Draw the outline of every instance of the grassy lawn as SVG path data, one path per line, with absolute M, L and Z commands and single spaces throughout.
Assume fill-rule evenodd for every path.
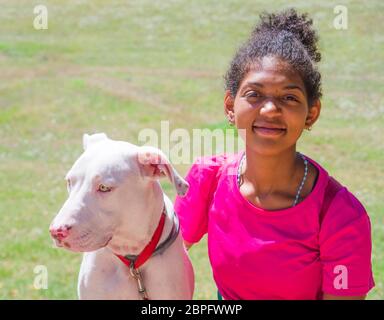
M 49 12 L 49 30 L 33 29 L 33 8 L 39 1 L 0 1 L 0 218 L 0 299 L 76 299 L 76 285 L 81 256 L 53 248 L 47 228 L 66 197 L 64 175 L 82 151 L 81 137 L 83 133 L 106 132 L 110 137 L 137 143 L 138 133 L 143 128 L 160 129 L 160 120 L 170 120 L 170 128 L 226 128 L 223 110 L 223 75 L 235 50 L 248 35 L 261 11 L 286 8 L 286 1 L 222 0 L 112 1 L 90 0 L 44 0 Z M 384 299 L 384 210 L 382 191 L 384 187 L 384 155 L 383 132 L 384 108 L 383 91 L 384 69 L 383 2 L 379 0 L 365 1 L 301 1 L 295 1 L 295 7 L 310 13 L 320 34 L 323 59 L 321 66 L 324 91 L 322 117 L 312 131 L 305 134 L 299 145 L 300 150 L 323 165 L 331 174 L 342 181 L 362 202 L 370 214 L 373 232 L 373 268 L 376 286 L 369 294 L 368 299 Z M 206 237 L 202 242 L 189 251 L 196 270 L 195 299 L 216 299 L 216 293 L 207 256 Z M 348 10 L 348 30 L 336 30 L 333 26 L 334 6 L 344 4 Z M 45 265 L 49 273 L 49 285 L 47 290 L 36 290 L 33 285 L 36 265 Z M 168 196 L 174 199 L 175 193 L 169 184 L 163 183 Z M 184 176 L 189 165 L 179 165 L 178 169 Z

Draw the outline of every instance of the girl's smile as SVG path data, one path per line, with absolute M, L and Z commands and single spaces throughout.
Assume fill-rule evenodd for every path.
M 277 137 L 282 135 L 286 133 L 286 129 L 283 129 L 270 127 L 267 125 L 264 125 L 260 126 L 253 126 L 252 131 L 257 134 L 261 136 L 269 138 L 270 137 Z
M 287 129 L 282 125 L 272 123 L 264 122 L 259 121 L 252 124 L 252 132 L 253 132 L 259 135 L 267 137 L 275 137 L 280 136 L 286 133 Z

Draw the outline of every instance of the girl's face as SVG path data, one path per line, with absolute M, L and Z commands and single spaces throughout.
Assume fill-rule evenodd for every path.
M 277 154 L 291 148 L 295 149 L 296 143 L 304 129 L 313 125 L 319 116 L 320 110 L 320 103 L 318 99 L 312 106 L 308 106 L 306 90 L 300 75 L 286 62 L 275 57 L 264 57 L 250 69 L 243 79 L 234 100 L 227 90 L 225 97 L 225 110 L 229 119 L 236 124 L 240 134 L 245 141 L 246 146 L 261 154 L 270 155 Z

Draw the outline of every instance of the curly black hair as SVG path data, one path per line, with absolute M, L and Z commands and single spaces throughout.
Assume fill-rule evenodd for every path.
M 224 77 L 225 81 L 225 89 L 230 91 L 232 97 L 235 97 L 243 78 L 249 71 L 255 61 L 267 56 L 276 56 L 288 62 L 300 75 L 305 86 L 309 105 L 322 96 L 321 87 L 321 75 L 317 68 L 316 63 L 321 60 L 321 55 L 317 47 L 318 37 L 316 32 L 312 27 L 312 19 L 308 19 L 308 14 L 299 15 L 295 9 L 290 9 L 277 13 L 264 13 L 260 15 L 260 21 L 253 30 L 250 37 L 239 49 L 231 61 L 229 69 Z

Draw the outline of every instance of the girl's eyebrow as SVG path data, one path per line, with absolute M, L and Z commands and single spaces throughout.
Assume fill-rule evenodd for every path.
M 293 84 L 289 85 L 288 85 L 283 88 L 284 89 L 296 89 L 300 90 L 304 95 L 304 91 L 300 86 Z
M 299 86 L 295 84 L 291 84 L 286 86 L 282 89 L 296 89 L 300 90 L 303 94 L 305 94 L 303 89 Z M 246 85 L 253 86 L 257 86 L 261 88 L 265 87 L 264 86 L 263 84 L 258 82 L 254 82 L 250 81 L 251 82 L 247 82 Z
M 246 85 L 248 85 L 253 86 L 251 85 L 255 86 L 264 87 L 264 85 L 260 83 L 256 82 L 247 82 Z

